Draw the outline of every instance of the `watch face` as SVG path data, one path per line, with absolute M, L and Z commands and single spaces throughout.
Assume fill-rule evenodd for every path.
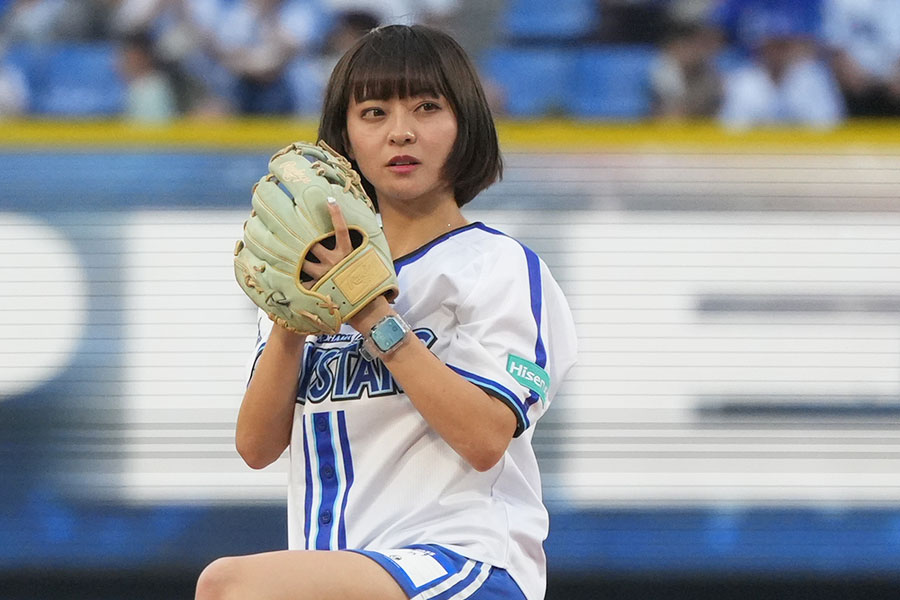
M 385 352 L 401 341 L 406 333 L 401 325 L 396 319 L 391 317 L 383 321 L 372 331 L 371 338 L 380 351 Z

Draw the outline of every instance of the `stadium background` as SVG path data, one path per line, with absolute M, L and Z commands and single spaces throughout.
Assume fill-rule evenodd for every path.
M 900 259 L 900 125 L 892 121 L 850 121 L 827 131 L 782 127 L 734 133 L 709 122 L 658 123 L 621 99 L 643 89 L 639 79 L 631 81 L 609 101 L 636 113 L 588 117 L 508 115 L 499 121 L 507 168 L 504 180 L 474 201 L 466 214 L 505 230 L 541 253 L 566 291 L 581 331 L 580 363 L 535 435 L 553 525 L 547 549 L 551 575 L 548 600 L 611 598 L 890 598 L 900 593 Z M 233 425 L 254 336 L 254 311 L 233 283 L 229 258 L 249 204 L 248 191 L 273 150 L 293 140 L 314 138 L 314 120 L 253 118 L 209 122 L 186 119 L 152 127 L 126 122 L 107 106 L 91 112 L 42 111 L 0 124 L 0 550 L 0 598 L 189 598 L 201 567 L 218 556 L 284 547 L 284 460 L 258 473 L 242 465 L 233 448 Z M 95 70 L 78 77 L 68 71 L 48 98 L 90 98 Z

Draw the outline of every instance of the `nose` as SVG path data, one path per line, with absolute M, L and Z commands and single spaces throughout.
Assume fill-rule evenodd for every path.
M 397 128 L 389 134 L 389 143 L 396 145 L 404 145 L 416 143 L 416 135 L 411 129 L 403 127 L 404 128 Z
M 416 143 L 416 136 L 414 132 L 414 120 L 410 114 L 402 106 L 390 112 L 389 144 L 393 145 L 400 146 Z

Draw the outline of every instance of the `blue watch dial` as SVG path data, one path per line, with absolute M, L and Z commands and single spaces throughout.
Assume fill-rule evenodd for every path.
M 377 324 L 371 331 L 371 338 L 376 347 L 382 352 L 386 352 L 402 341 L 408 329 L 394 316 L 389 316 Z

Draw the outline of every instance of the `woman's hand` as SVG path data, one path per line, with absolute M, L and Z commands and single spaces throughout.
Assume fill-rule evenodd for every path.
M 301 272 L 311 278 L 301 284 L 309 290 L 329 271 L 338 264 L 354 250 L 347 224 L 337 203 L 329 201 L 328 205 L 335 231 L 335 241 L 334 248 L 329 248 L 320 242 L 311 247 L 310 252 L 318 262 L 311 261 L 307 258 L 302 265 Z M 374 299 L 356 313 L 348 322 L 353 328 L 362 333 L 367 333 L 375 323 L 392 312 L 387 299 L 382 295 Z
M 310 289 L 317 283 L 319 279 L 350 254 L 353 249 L 348 227 L 338 203 L 329 198 L 328 208 L 335 230 L 335 244 L 333 248 L 329 248 L 321 243 L 317 243 L 310 249 L 310 253 L 317 261 L 310 260 L 308 254 L 300 270 L 311 279 L 302 283 L 303 287 Z

